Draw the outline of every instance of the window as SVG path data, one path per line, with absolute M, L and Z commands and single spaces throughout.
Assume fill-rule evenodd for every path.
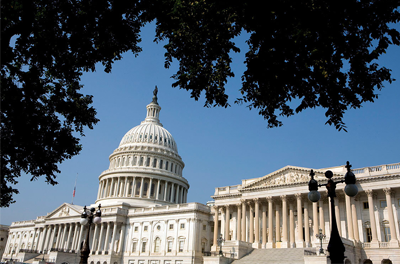
M 135 226 L 134 229 L 135 232 L 138 232 L 138 226 Z
M 141 252 L 145 252 L 146 250 L 146 242 L 142 242 L 142 248 Z
M 163 165 L 163 160 L 160 160 L 159 167 L 159 169 L 162 169 Z
M 161 227 L 159 224 L 157 227 L 158 232 L 159 230 L 160 232 Z
M 148 231 L 148 226 L 144 226 L 144 231 Z
M 369 209 L 369 206 L 368 202 L 363 202 L 363 209 Z
M 144 158 L 142 157 L 140 157 L 139 162 L 139 166 L 143 166 L 143 164 Z
M 157 159 L 154 159 L 153 162 L 153 168 L 156 168 L 157 163 Z
M 170 171 L 173 172 L 173 163 L 171 163 Z
M 183 223 L 180 224 L 180 229 L 185 229 L 185 224 Z
M 372 232 L 370 227 L 368 227 L 366 228 L 367 242 L 371 242 L 372 240 Z
M 160 249 L 161 239 L 158 237 L 155 239 L 155 243 L 154 252 L 157 253 L 161 250 Z
M 150 166 L 150 157 L 148 157 L 146 162 L 146 166 Z
M 381 200 L 380 203 L 380 207 L 382 208 L 386 208 L 387 207 L 387 203 L 386 200 Z
M 179 243 L 179 252 L 183 252 L 184 248 L 184 240 L 180 240 Z
M 206 228 L 206 225 L 203 225 L 203 229 L 205 232 Z
M 132 252 L 136 252 L 137 244 L 137 242 L 133 242 L 132 245 Z
M 168 161 L 166 161 L 166 165 L 165 169 L 168 170 L 168 164 L 169 166 Z
M 391 240 L 391 235 L 390 228 L 388 226 L 384 226 L 384 233 L 385 241 L 388 242 Z
M 168 241 L 167 248 L 167 252 L 172 252 L 173 241 Z
M 173 230 L 173 226 L 175 225 L 171 224 L 169 226 L 169 230 Z

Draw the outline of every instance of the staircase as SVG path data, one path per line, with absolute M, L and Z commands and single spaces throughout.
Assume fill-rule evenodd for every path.
M 254 249 L 251 253 L 244 257 L 239 260 L 232 261 L 232 264 L 304 264 L 304 248 L 277 248 L 279 249 L 273 248 L 275 249 Z

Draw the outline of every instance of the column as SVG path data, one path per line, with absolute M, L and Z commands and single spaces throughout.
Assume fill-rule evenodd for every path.
M 38 245 L 38 250 L 42 252 L 43 252 L 45 243 L 46 241 L 46 235 L 48 231 L 49 227 L 50 226 L 46 226 L 43 228 L 43 232 L 42 232 L 40 245 Z
M 109 195 L 107 192 L 109 185 L 109 179 L 104 180 L 106 181 L 106 183 L 105 188 L 103 194 L 103 198 L 110 196 Z
M 354 240 L 353 222 L 352 220 L 351 207 L 350 197 L 348 195 L 344 194 L 345 200 L 346 211 L 347 237 L 350 240 Z
M 281 242 L 282 238 L 281 237 L 281 232 L 280 215 L 280 206 L 277 199 L 275 206 L 275 242 Z
M 318 204 L 317 202 L 313 202 L 312 204 L 313 208 L 313 222 L 312 220 L 313 228 L 313 236 L 312 234 L 313 240 L 313 245 L 315 248 L 318 244 L 318 238 L 317 240 L 316 236 L 319 232 L 319 228 L 318 211 Z
M 48 245 L 50 242 L 50 235 L 53 227 L 51 226 L 47 226 L 47 236 L 44 236 L 43 239 L 44 239 L 42 247 L 42 252 L 45 253 L 43 252 L 47 251 Z
M 246 213 L 247 209 L 246 208 L 246 201 L 245 199 L 241 199 L 242 205 L 242 211 L 241 228 L 241 239 L 242 241 L 246 241 L 246 236 L 247 232 L 246 227 Z
M 142 177 L 141 180 L 140 190 L 139 195 L 140 198 L 143 198 L 143 194 L 144 184 L 144 177 Z
M 159 200 L 160 186 L 161 182 L 159 179 L 157 185 L 156 200 Z
M 301 204 L 302 198 L 301 193 L 300 193 L 295 194 L 295 195 L 297 203 L 297 218 L 298 228 L 297 232 L 298 234 L 296 244 L 296 248 L 302 248 L 304 247 L 303 228 L 303 221 L 302 206 L 302 202 Z
M 379 243 L 377 237 L 377 232 L 375 218 L 374 212 L 373 195 L 373 191 L 371 190 L 365 190 L 366 193 L 368 197 L 369 211 L 370 222 L 372 235 L 371 247 L 379 247 Z
M 294 201 L 291 199 L 289 202 L 289 225 L 290 231 L 289 235 L 290 241 L 289 240 L 290 248 L 294 248 L 295 246 L 295 238 L 294 215 L 294 204 L 293 206 Z
M 256 244 L 258 249 L 259 247 L 258 245 L 260 241 L 259 236 L 259 210 L 259 198 L 256 198 L 252 200 L 254 200 L 255 207 L 254 211 L 255 209 L 255 241 L 254 241 Z
M 226 213 L 225 214 L 225 231 L 224 238 L 227 242 L 227 240 L 231 240 L 229 235 L 230 229 L 230 212 L 229 205 L 226 205 L 225 208 Z
M 319 202 L 319 225 L 321 230 L 322 228 L 322 232 L 325 236 L 325 228 L 324 211 L 324 204 L 322 196 Z M 318 232 L 317 233 L 318 235 Z
M 124 190 L 123 194 L 124 192 L 123 196 L 125 197 L 128 197 L 128 190 L 129 192 L 128 183 L 128 177 L 125 177 L 125 183 L 123 188 Z
M 61 239 L 61 232 L 63 225 L 59 224 L 58 227 L 58 229 L 56 241 L 55 248 L 59 248 Z
M 357 242 L 361 241 L 360 240 L 359 235 L 358 222 L 357 217 L 357 213 L 355 203 L 355 197 L 351 198 L 350 197 L 351 207 L 352 215 L 352 219 L 354 235 L 354 240 Z
M 171 195 L 170 202 L 173 203 L 173 200 L 175 192 L 175 183 L 172 183 L 171 188 Z
M 109 222 L 106 223 L 107 226 L 106 235 L 103 247 L 104 249 L 104 251 L 109 251 L 109 238 L 111 230 L 111 223 Z
M 125 234 L 126 224 L 122 223 L 121 230 L 121 235 L 119 241 L 120 239 L 119 245 L 118 252 L 121 253 L 121 249 L 123 248 L 123 244 L 125 239 Z M 152 231 L 151 233 L 153 233 Z M 151 229 L 151 226 L 150 227 Z
M 336 221 L 338 229 L 339 234 L 342 238 L 342 230 L 341 226 L 340 209 L 339 203 L 339 199 L 338 195 L 335 199 L 335 211 Z
M 114 222 L 113 232 L 111 241 L 110 254 L 112 254 L 113 253 L 115 249 L 114 247 L 116 239 L 117 230 L 118 224 L 117 222 Z M 150 240 L 149 243 L 151 242 Z
M 78 232 L 78 227 L 79 227 L 77 223 L 74 223 L 74 232 L 72 240 L 71 251 L 72 253 L 72 251 L 75 252 L 76 248 L 76 243 Z
M 273 230 L 274 232 L 273 225 L 273 200 L 271 196 L 269 196 L 268 198 L 267 196 L 268 206 L 268 241 L 266 245 L 266 248 L 273 248 Z M 277 227 L 279 230 L 279 225 Z
M 178 197 L 179 193 L 179 189 L 180 187 L 177 183 L 175 190 L 175 203 L 179 203 Z
M 286 195 L 282 195 L 281 197 L 282 201 L 282 240 L 281 247 L 284 248 L 288 248 L 288 233 L 287 226 L 288 228 L 287 217 L 287 197 Z
M 394 215 L 393 212 L 391 195 L 392 193 L 392 189 L 390 188 L 384 188 L 383 190 L 385 194 L 386 198 L 387 208 L 389 221 L 390 233 L 391 234 L 390 247 L 399 247 L 399 242 L 397 237 L 397 233 L 395 227 Z
M 262 204 L 262 244 L 262 248 L 266 248 L 267 238 L 267 206 L 264 204 Z
M 104 226 L 103 223 L 100 223 L 100 230 L 98 243 L 96 248 L 92 250 L 98 251 L 97 252 L 98 255 L 99 253 L 102 249 L 101 245 L 102 243 L 103 234 L 104 230 Z
M 250 201 L 248 202 L 249 208 L 249 214 L 250 212 L 249 221 L 249 243 L 253 243 L 254 241 L 254 210 L 252 205 Z
M 96 248 L 97 241 L 96 236 L 97 238 L 98 226 L 100 225 L 96 224 L 93 226 L 95 227 L 92 239 L 91 243 L 92 242 L 90 249 L 91 249 L 91 253 L 93 251 L 95 251 L 95 246 Z
M 237 229 L 236 240 L 241 240 L 241 220 L 242 212 L 241 208 L 242 206 L 240 203 L 236 205 L 237 207 Z
M 102 188 L 102 180 L 99 185 L 98 193 L 97 196 L 97 200 L 100 199 L 100 196 Z
M 135 191 L 136 181 L 136 177 L 132 177 L 132 184 L 131 189 L 132 187 L 131 193 L 131 197 L 135 197 Z
M 80 252 L 81 248 L 81 244 L 83 237 L 83 233 L 84 225 L 81 225 L 80 228 L 79 236 L 77 246 L 76 244 L 77 248 L 77 252 Z
M 218 207 L 216 206 L 214 206 L 214 233 L 213 242 L 213 246 L 215 246 L 216 251 L 218 247 L 217 238 L 218 240 Z
M 164 194 L 164 201 L 167 201 L 167 195 L 168 187 L 167 189 L 168 183 L 169 182 L 165 181 Z
M 304 227 L 305 243 L 305 247 L 311 247 L 310 239 L 309 224 L 309 213 L 308 209 L 309 203 L 307 199 L 308 198 L 304 198 Z
M 53 245 L 55 234 L 57 230 L 56 227 L 57 227 L 56 224 L 53 228 L 53 232 L 52 232 L 48 247 L 48 250 L 51 250 L 53 247 Z
M 71 239 L 71 238 L 74 234 L 75 228 L 75 224 L 73 223 L 71 223 L 69 229 L 66 245 L 66 249 L 68 253 L 70 250 L 70 245 L 69 247 Z
M 65 249 L 65 240 L 66 232 L 68 228 L 68 224 L 64 224 L 64 228 L 60 243 L 59 248 L 64 249 Z
M 153 179 L 151 177 L 150 179 L 148 191 L 148 198 L 151 198 L 151 191 L 152 183 Z
M 113 189 L 114 187 L 114 178 L 112 178 L 111 181 L 110 185 L 110 189 L 109 196 L 112 197 L 114 196 L 115 190 Z

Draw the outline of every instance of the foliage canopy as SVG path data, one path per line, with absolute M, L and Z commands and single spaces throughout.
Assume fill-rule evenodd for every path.
M 1 145 L 1 206 L 9 206 L 18 190 L 12 187 L 23 172 L 30 174 L 33 180 L 44 175 L 48 183 L 56 185 L 57 164 L 79 153 L 81 148 L 78 136 L 82 135 L 85 127 L 92 128 L 98 121 L 91 96 L 80 94 L 80 77 L 84 71 L 94 71 L 96 63 L 102 62 L 106 72 L 110 72 L 114 61 L 121 59 L 124 52 L 130 51 L 136 54 L 140 52 L 140 29 L 147 23 L 156 21 L 155 41 L 166 40 L 165 67 L 169 67 L 174 59 L 179 65 L 178 71 L 172 76 L 175 80 L 173 86 L 188 90 L 197 101 L 205 93 L 205 106 L 229 106 L 226 86 L 228 79 L 233 76 L 231 52 L 240 52 L 233 39 L 244 31 L 249 34 L 245 63 L 246 69 L 242 76 L 241 98 L 237 98 L 235 102 L 255 109 L 268 121 L 268 127 L 282 126 L 278 116 L 290 116 L 308 108 L 321 107 L 326 109 L 327 124 L 333 125 L 339 130 L 345 129 L 343 115 L 348 108 L 360 108 L 362 103 L 375 100 L 385 81 L 392 82 L 390 70 L 379 64 L 379 56 L 385 52 L 390 45 L 400 45 L 400 33 L 392 27 L 400 18 L 398 1 L 349 0 L 345 3 L 325 0 L 288 0 L 265 2 L 261 8 L 258 1 L 144 0 L 121 1 L 115 0 L 33 0 L 29 1 L 11 0 L 2 3 L 1 48 L 2 61 L 1 70 Z M 293 109 L 290 103 L 294 99 L 300 103 Z

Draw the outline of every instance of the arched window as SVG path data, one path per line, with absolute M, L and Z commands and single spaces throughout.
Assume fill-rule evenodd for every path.
M 163 165 L 163 160 L 160 160 L 159 167 L 159 169 L 162 169 Z
M 165 169 L 168 170 L 168 164 L 169 166 L 168 161 L 166 161 L 166 165 Z
M 173 172 L 173 163 L 171 163 L 170 171 Z
M 392 264 L 392 261 L 389 259 L 383 259 L 381 263 L 382 264 Z
M 153 164 L 153 168 L 156 168 L 157 163 L 157 159 L 155 158 L 154 157 Z
M 143 164 L 144 158 L 142 157 L 140 157 L 139 162 L 139 166 L 143 166 Z
M 155 239 L 154 245 L 155 244 L 154 248 L 154 252 L 156 253 L 160 252 L 161 239 L 158 237 Z

